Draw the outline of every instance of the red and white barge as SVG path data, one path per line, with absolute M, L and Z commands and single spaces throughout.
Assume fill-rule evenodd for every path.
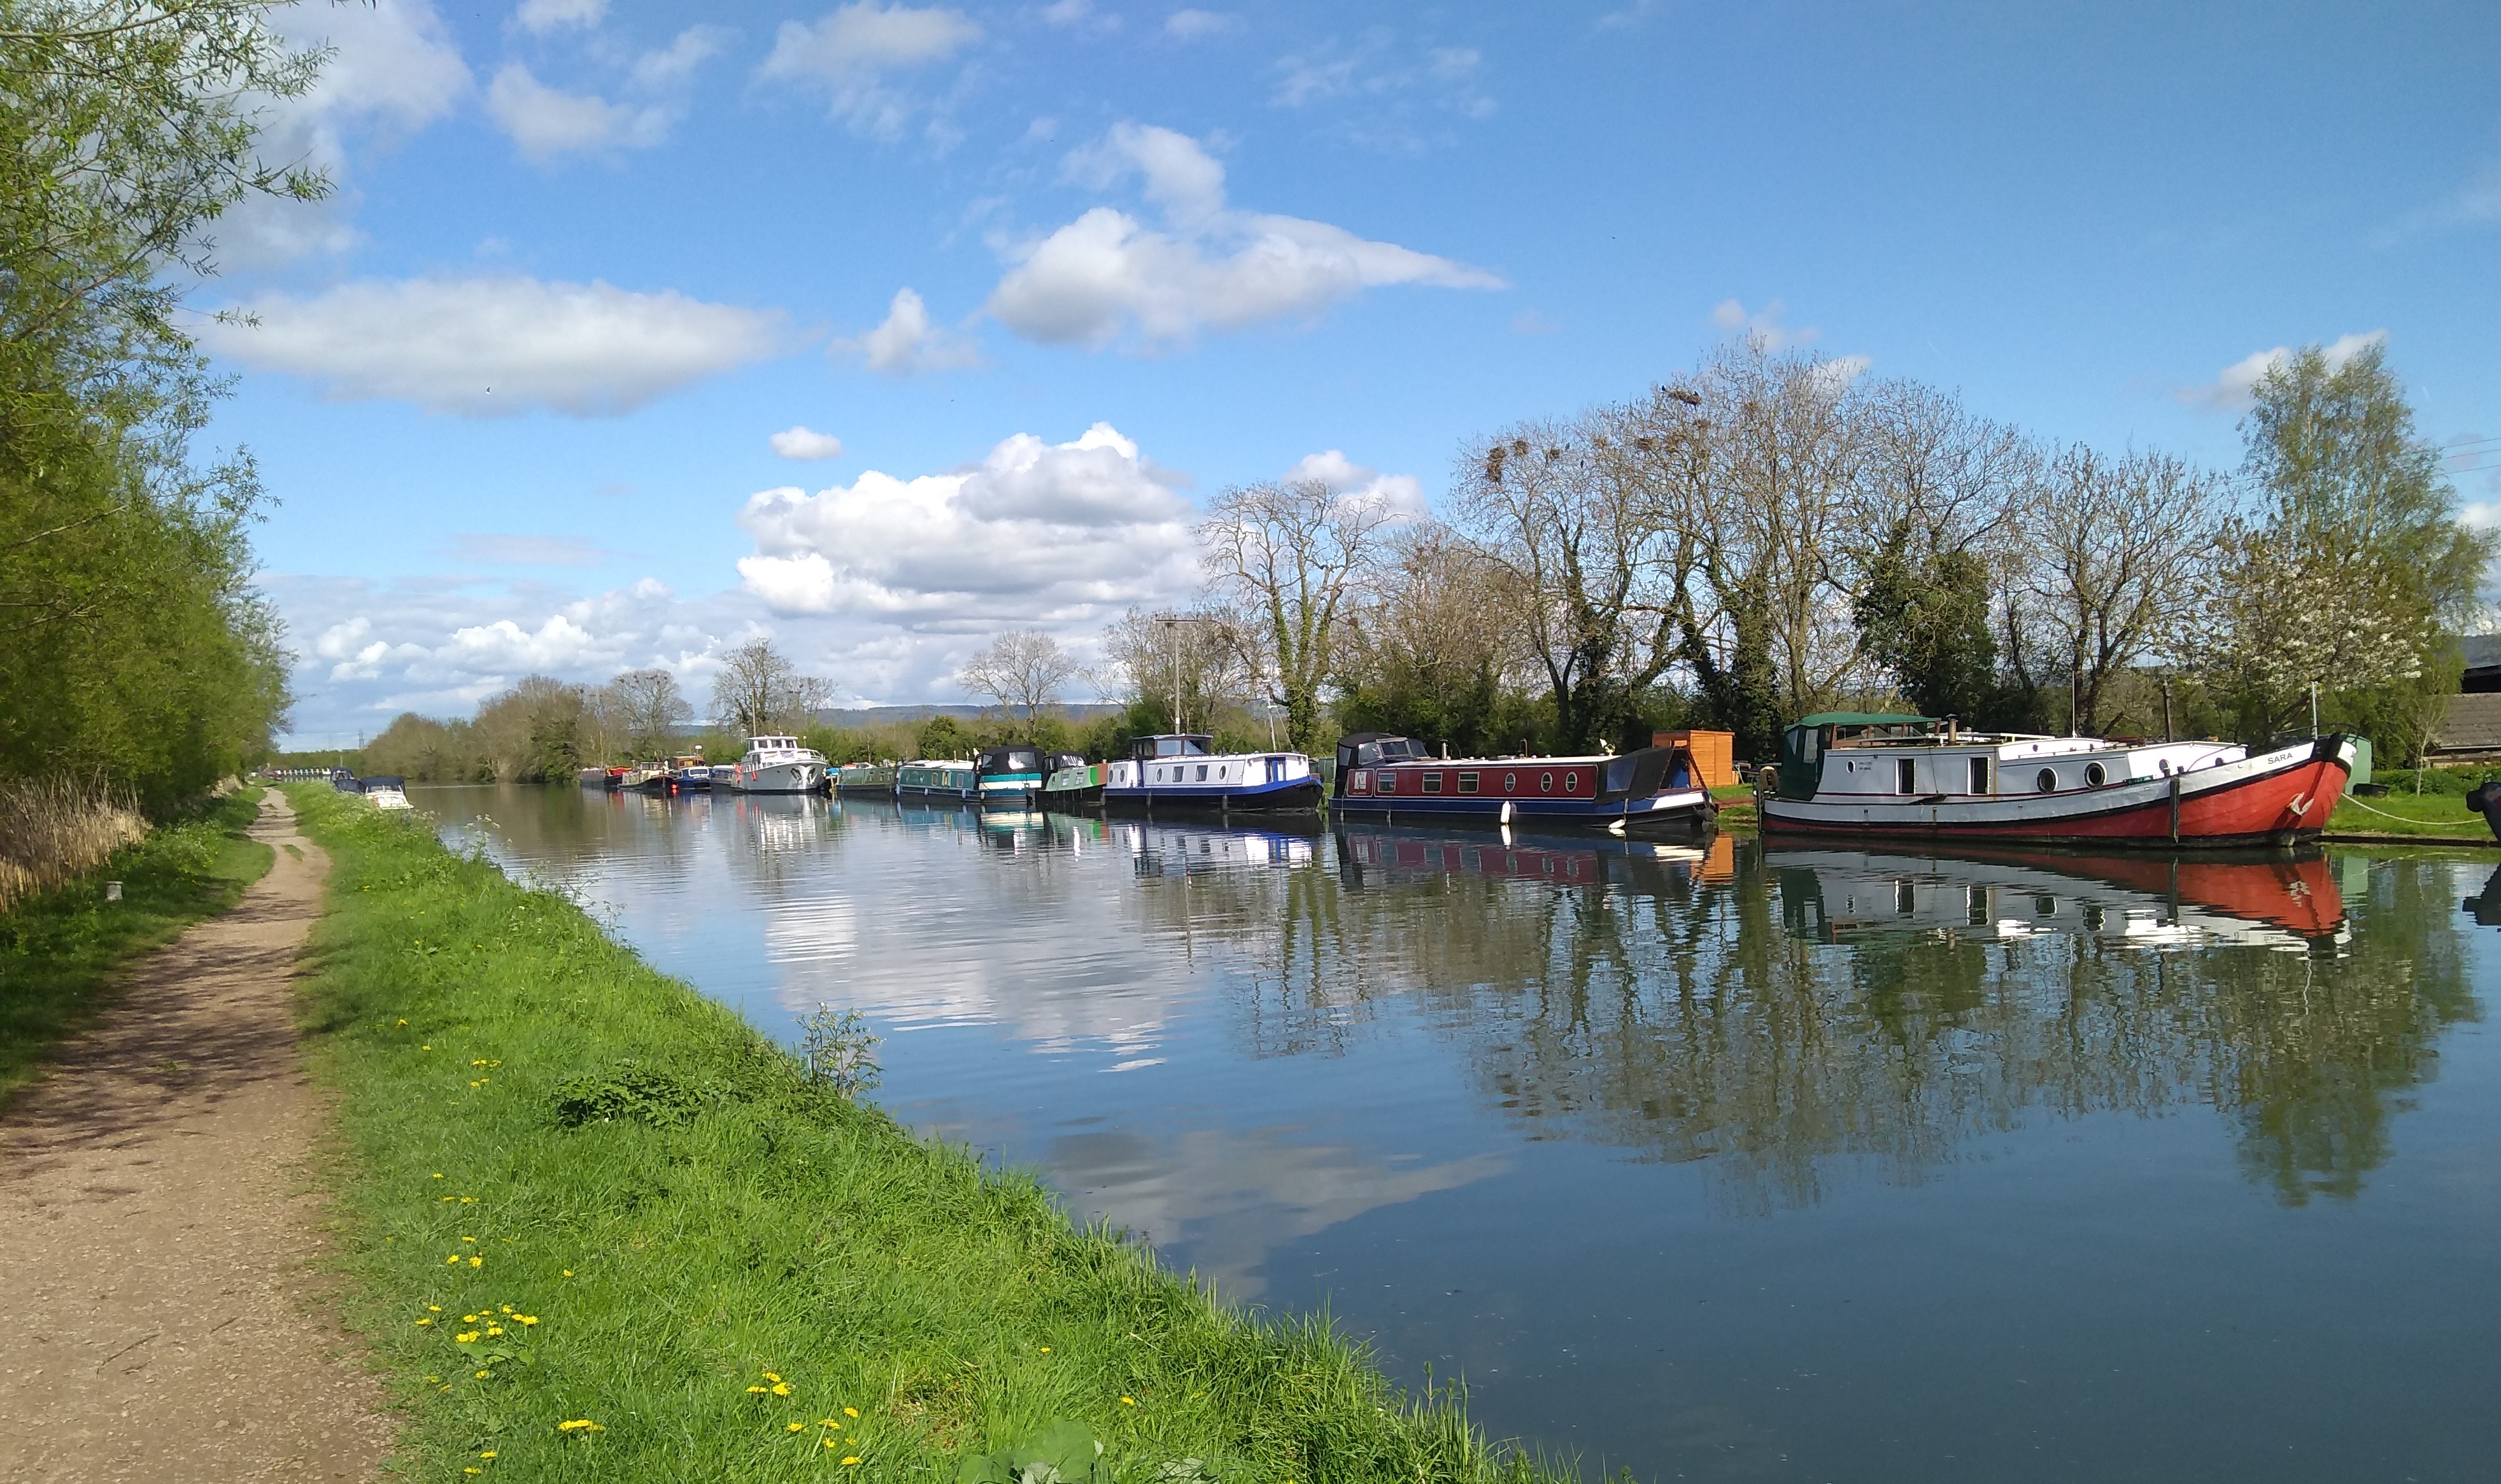
M 2324 827 L 2356 765 L 2356 739 L 2337 733 L 2260 751 L 2218 742 L 2128 742 L 2105 739 L 1970 732 L 1932 717 L 1837 712 L 1807 716 L 1787 730 L 1776 775 L 1758 793 L 1760 827 L 1766 833 L 2163 847 L 2277 845 L 2314 840 Z

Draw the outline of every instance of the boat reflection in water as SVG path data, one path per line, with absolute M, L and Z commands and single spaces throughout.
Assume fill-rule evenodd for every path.
M 1449 835 L 1350 820 L 1337 826 L 1337 854 L 1342 881 L 1350 889 L 1419 875 L 1451 874 L 1538 881 L 1566 886 L 1615 885 L 1652 890 L 1703 880 L 1726 881 L 1733 878 L 1735 841 L 1725 835 L 1714 837 L 1708 844 L 1688 845 L 1621 839 L 1595 840 L 1584 834 L 1543 835 L 1505 828 L 1496 835 Z
M 1313 862 L 1321 832 L 1316 823 L 1283 816 L 1257 828 L 1112 822 L 1108 833 L 1113 843 L 1130 851 L 1136 875 L 1143 877 L 1190 877 L 1264 868 L 1307 866 Z
M 2322 851 L 2256 855 L 2238 861 L 2202 854 L 2191 856 L 2025 854 L 1950 855 L 1899 852 L 1769 848 L 1763 852 L 1763 867 L 1775 880 L 1786 931 L 1817 941 L 1840 942 L 1891 934 L 1940 935 L 1984 941 L 2017 940 L 2046 933 L 2072 934 L 2151 947 L 2253 946 L 2334 957 L 2351 940 L 2340 891 Z

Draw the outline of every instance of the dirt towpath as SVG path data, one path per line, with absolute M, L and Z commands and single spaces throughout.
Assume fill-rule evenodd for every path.
M 0 1270 L 0 1481 L 363 1480 L 374 1477 L 394 1432 L 382 1392 L 320 1296 L 318 1203 L 304 1187 L 324 1109 L 303 1072 L 290 1009 L 295 960 L 315 917 L 328 860 L 296 833 L 292 809 L 272 790 L 252 836 L 279 848 L 273 869 L 229 914 L 202 923 L 135 967 L 115 1008 L 0 1120 L 0 1228 L 10 1238 Z

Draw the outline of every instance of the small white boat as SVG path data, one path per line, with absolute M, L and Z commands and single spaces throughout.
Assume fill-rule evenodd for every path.
M 404 778 L 397 776 L 376 776 L 357 779 L 357 791 L 379 810 L 407 810 L 413 808 L 404 791 Z
M 820 791 L 826 777 L 826 761 L 822 754 L 802 744 L 798 738 L 789 736 L 758 736 L 750 738 L 748 749 L 739 762 L 728 769 L 717 767 L 713 770 L 713 783 L 746 793 L 811 794 Z

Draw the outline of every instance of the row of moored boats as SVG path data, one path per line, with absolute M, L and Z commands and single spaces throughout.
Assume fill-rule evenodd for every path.
M 1217 752 L 1206 734 L 1172 733 L 1135 739 L 1128 757 L 1102 764 L 1023 744 L 992 747 L 971 757 L 836 767 L 792 737 L 756 736 L 738 764 L 709 766 L 687 757 L 659 768 L 588 771 L 609 788 L 867 795 L 996 807 L 1242 814 L 1302 813 L 1580 829 L 1676 839 L 1709 831 L 1717 810 L 1694 754 L 1680 741 L 1618 754 L 1452 759 L 1411 738 L 1361 732 L 1340 740 L 1331 773 L 1297 751 Z M 1757 780 L 1759 823 L 1764 832 L 2069 844 L 2276 845 L 2317 836 L 2358 764 L 2358 740 L 2336 734 L 2256 751 L 2217 741 L 2153 742 L 1964 730 L 1950 718 L 1835 712 L 1806 716 L 1785 731 L 1779 764 Z

